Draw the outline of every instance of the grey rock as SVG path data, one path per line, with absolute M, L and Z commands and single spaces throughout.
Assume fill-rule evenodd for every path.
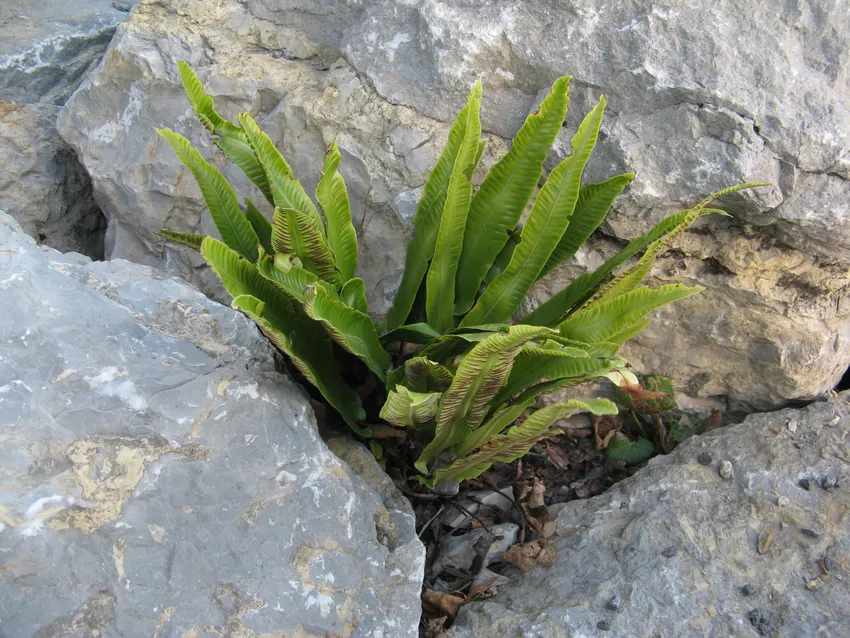
M 194 66 L 226 117 L 248 109 L 270 133 L 310 192 L 318 179 L 324 149 L 333 138 L 340 144 L 361 247 L 360 275 L 366 280 L 371 312 L 378 316 L 387 311 L 401 276 L 412 217 L 423 184 L 443 145 L 449 124 L 476 75 L 485 76 L 484 119 L 489 141 L 485 167 L 505 151 L 508 138 L 558 75 L 574 74 L 570 114 L 547 167 L 568 153 L 570 135 L 601 92 L 609 94 L 609 107 L 600 144 L 587 170 L 590 181 L 635 168 L 639 175 L 603 230 L 574 260 L 542 281 L 527 303 L 530 309 L 590 267 L 596 267 L 623 239 L 644 231 L 664 215 L 691 204 L 700 195 L 742 180 L 765 180 L 777 186 L 731 197 L 722 203 L 737 219 L 704 218 L 694 232 L 683 234 L 651 273 L 651 285 L 681 281 L 706 285 L 705 293 L 656 312 L 653 324 L 623 351 L 640 371 L 672 376 L 683 403 L 705 411 L 713 407 L 734 413 L 764 410 L 823 395 L 835 385 L 850 363 L 850 261 L 847 60 L 834 54 L 850 42 L 846 4 L 829 0 L 777 10 L 764 6 L 752 20 L 750 5 L 731 0 L 650 8 L 630 1 L 577 3 L 542 0 L 520 3 L 417 0 L 271 1 L 178 0 L 140 5 L 118 32 L 107 59 L 60 112 L 59 128 L 92 175 L 98 200 L 110 218 L 105 254 L 163 267 L 224 300 L 221 290 L 193 250 L 165 244 L 154 234 L 164 223 L 177 230 L 209 232 L 210 224 L 196 186 L 152 127 L 168 125 L 187 136 L 220 165 L 242 195 L 256 194 L 239 171 L 214 152 L 182 93 L 174 61 L 184 58 Z
M 103 258 L 103 239 L 106 228 L 106 219 L 94 200 L 91 181 L 72 149 L 62 139 L 54 127 L 58 108 L 50 104 L 19 105 L 0 101 L 0 155 L 4 158 L 0 175 L 0 208 L 15 218 L 29 235 L 62 252 L 80 252 L 92 258 Z
M 57 133 L 55 123 L 58 109 L 100 60 L 117 26 L 127 15 L 103 0 L 71 0 L 59 3 L 25 0 L 0 5 L 0 28 L 4 34 L 0 44 L 0 155 L 3 159 L 0 180 L 0 208 L 15 217 L 30 235 L 63 252 L 74 250 L 96 259 L 103 257 L 103 238 L 107 222 L 94 200 L 90 180 L 71 149 Z
M 182 636 L 187 635 L 416 636 L 424 551 L 415 534 L 410 506 L 388 483 L 374 489 L 328 449 L 319 436 L 306 393 L 277 370 L 276 353 L 247 318 L 210 300 L 189 285 L 150 268 L 123 261 L 99 262 L 37 246 L 7 215 L 0 215 L 0 295 L 5 303 L 0 325 L 0 625 L 4 635 Z M 378 475 L 381 470 L 360 449 L 359 473 Z
M 126 13 L 116 9 L 109 2 L 101 0 L 70 0 L 49 3 L 32 0 L 17 2 L 4 2 L 0 9 L 0 23 L 4 36 L 0 44 L 0 101 L 8 101 L 18 104 L 49 103 L 61 106 L 77 87 L 85 74 L 99 62 L 116 28 L 126 17 Z
M 832 491 L 799 489 L 801 476 L 848 475 L 850 424 L 850 392 L 802 409 L 751 415 L 743 423 L 687 440 L 671 455 L 655 457 L 644 469 L 595 498 L 567 503 L 557 516 L 557 563 L 520 574 L 494 598 L 464 606 L 453 629 L 453 638 L 497 635 L 506 637 L 555 638 L 593 635 L 598 622 L 606 620 L 615 636 L 742 636 L 759 635 L 805 636 L 850 634 L 848 570 L 850 563 L 850 530 L 845 517 L 850 508 L 850 490 L 844 487 Z M 695 461 L 702 450 L 731 461 L 737 469 L 732 480 L 721 480 L 716 470 Z M 799 422 L 798 432 L 790 433 L 782 425 L 791 416 Z M 773 535 L 759 553 L 759 534 Z M 619 598 L 619 608 L 613 611 L 609 601 Z M 780 508 L 777 500 L 784 495 L 788 503 Z

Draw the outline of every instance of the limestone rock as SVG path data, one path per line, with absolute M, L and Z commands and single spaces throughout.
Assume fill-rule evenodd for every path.
M 182 94 L 175 62 L 183 58 L 195 67 L 226 117 L 250 110 L 278 144 L 310 192 L 316 185 L 326 144 L 338 139 L 361 246 L 361 269 L 374 315 L 386 312 L 400 278 L 415 205 L 447 134 L 447 126 L 477 74 L 485 77 L 484 119 L 490 145 L 485 165 L 504 152 L 507 139 L 557 76 L 574 74 L 570 116 L 547 167 L 568 153 L 570 135 L 601 92 L 609 95 L 609 107 L 601 141 L 587 172 L 594 181 L 634 168 L 639 174 L 597 239 L 570 264 L 552 274 L 531 297 L 532 306 L 600 259 L 617 242 L 643 231 L 664 215 L 692 204 L 698 196 L 742 180 L 770 182 L 775 185 L 721 202 L 737 219 L 710 218 L 681 239 L 653 272 L 654 283 L 703 282 L 709 290 L 659 313 L 654 324 L 626 352 L 640 371 L 670 375 L 686 402 L 736 412 L 769 409 L 821 395 L 835 385 L 850 363 L 850 307 L 847 303 L 850 259 L 847 60 L 835 54 L 850 43 L 846 5 L 829 0 L 782 9 L 759 8 L 757 20 L 740 18 L 752 8 L 731 0 L 646 9 L 630 1 L 578 3 L 537 0 L 522 3 L 361 0 L 228 3 L 221 0 L 177 0 L 168 4 L 144 3 L 119 30 L 105 61 L 62 110 L 58 126 L 92 175 L 98 200 L 111 217 L 105 254 L 165 267 L 216 295 L 222 293 L 193 251 L 164 243 L 153 234 L 165 223 L 176 230 L 209 232 L 210 224 L 194 182 L 152 128 L 169 125 L 187 136 L 220 165 L 242 194 L 253 192 L 238 170 L 214 153 Z
M 36 246 L 7 215 L 0 215 L 0 291 L 5 306 L 0 323 L 0 624 L 7 636 L 58 635 L 75 631 L 91 635 L 203 635 L 416 636 L 424 551 L 415 534 L 413 515 L 406 501 L 385 485 L 377 491 L 331 453 L 319 437 L 306 394 L 276 369 L 275 352 L 247 318 L 209 300 L 188 284 L 127 261 L 98 262 Z M 362 474 L 380 474 L 374 462 L 361 455 Z
M 58 110 L 90 70 L 99 62 L 116 27 L 128 14 L 113 7 L 107 0 L 71 0 L 59 3 L 26 0 L 0 5 L 0 23 L 4 36 L 0 42 L 0 155 L 3 159 L 0 181 L 0 207 L 18 220 L 28 234 L 63 252 L 73 250 L 95 258 L 102 258 L 105 221 L 93 198 L 90 180 L 73 152 L 57 133 L 55 123 Z
M 599 623 L 607 624 L 612 636 L 841 636 L 849 634 L 850 576 L 850 485 L 848 481 L 850 392 L 803 409 L 753 415 L 741 424 L 688 440 L 671 455 L 655 457 L 646 468 L 597 497 L 566 504 L 557 516 L 557 561 L 553 566 L 519 574 L 492 599 L 463 607 L 452 634 L 454 638 L 485 636 L 552 638 L 599 635 Z M 730 480 L 723 480 L 717 470 L 722 462 L 730 462 L 734 471 Z M 712 461 L 707 467 L 698 462 L 698 457 L 708 451 Z

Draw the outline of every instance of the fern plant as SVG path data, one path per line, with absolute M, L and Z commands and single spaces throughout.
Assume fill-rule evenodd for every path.
M 566 117 L 570 77 L 561 78 L 515 136 L 510 151 L 490 169 L 477 191 L 472 180 L 484 150 L 479 113 L 482 86 L 478 81 L 451 129 L 446 145 L 428 180 L 414 219 L 415 235 L 408 248 L 404 274 L 391 310 L 377 327 L 369 316 L 363 279 L 356 277 L 357 245 L 345 183 L 338 171 L 341 155 L 335 144 L 329 147 L 313 202 L 273 143 L 248 114 L 241 114 L 235 124 L 220 117 L 193 71 L 182 61 L 178 66 L 188 98 L 219 149 L 245 173 L 275 211 L 271 223 L 247 197 L 244 213 L 230 184 L 186 139 L 167 128 L 158 130 L 196 179 L 222 240 L 163 229 L 161 236 L 199 249 L 233 298 L 233 306 L 248 315 L 355 431 L 369 437 L 362 397 L 355 390 L 366 374 L 383 385 L 384 399 L 380 417 L 393 426 L 408 428 L 426 444 L 415 465 L 426 485 L 475 477 L 496 461 L 511 461 L 525 454 L 535 442 L 559 432 L 554 424 L 575 413 L 616 414 L 616 405 L 605 399 L 563 402 L 531 411 L 539 394 L 605 376 L 618 385 L 637 383 L 617 353 L 619 346 L 645 328 L 654 309 L 702 290 L 678 284 L 652 289 L 640 285 L 661 250 L 703 214 L 723 212 L 708 207 L 714 197 L 755 185 L 744 184 L 716 193 L 691 209 L 669 216 L 590 274 L 582 275 L 530 314 L 509 324 L 532 285 L 572 256 L 602 222 L 614 200 L 635 176 L 631 173 L 582 187 L 582 173 L 596 142 L 605 106 L 604 96 L 584 120 L 572 140 L 572 154 L 553 169 L 538 191 L 544 160 Z M 346 377 L 338 356 L 345 350 L 363 365 L 358 378 Z M 395 342 L 418 344 L 413 355 L 390 355 Z M 524 222 L 520 220 L 533 196 L 535 200 Z

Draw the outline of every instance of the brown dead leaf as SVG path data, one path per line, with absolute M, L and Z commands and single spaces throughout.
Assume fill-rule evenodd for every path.
M 629 394 L 635 399 L 646 401 L 649 400 L 661 399 L 669 395 L 664 392 L 649 391 L 641 385 L 624 384 L 619 386 L 620 390 Z
M 446 621 L 445 616 L 440 618 L 429 618 L 424 620 L 421 629 L 421 634 L 422 638 L 447 638 L 448 634 L 444 626 Z
M 591 421 L 593 424 L 596 448 L 598 451 L 607 448 L 608 444 L 617 432 L 620 432 L 622 428 L 622 420 L 617 416 L 606 416 L 598 417 L 591 414 Z
M 526 543 L 513 545 L 507 552 L 502 553 L 502 560 L 506 562 L 514 565 L 523 571 L 528 571 L 536 565 L 540 565 L 549 566 L 554 564 L 557 554 L 554 546 L 547 542 L 546 539 L 538 539 Z
M 527 501 L 527 504 L 530 509 L 535 509 L 545 507 L 544 497 L 546 488 L 544 482 L 535 478 L 532 486 L 531 493 Z
M 422 594 L 423 612 L 427 617 L 434 618 L 446 617 L 450 625 L 453 622 L 459 610 L 467 601 L 464 597 L 449 593 L 441 592 L 431 589 L 425 588 Z
M 549 538 L 555 534 L 557 527 L 556 523 L 553 521 L 549 521 L 544 524 L 542 528 L 541 533 L 544 538 Z

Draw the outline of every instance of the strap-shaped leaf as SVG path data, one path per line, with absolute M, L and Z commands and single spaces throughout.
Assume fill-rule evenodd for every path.
M 261 275 L 270 281 L 281 290 L 300 303 L 304 302 L 308 287 L 316 285 L 325 285 L 316 275 L 292 263 L 292 255 L 278 253 L 271 259 L 263 259 L 258 262 L 257 267 Z M 326 285 L 326 290 L 330 294 L 336 294 L 332 286 Z
M 343 379 L 333 355 L 332 342 L 320 325 L 306 316 L 301 308 L 260 275 L 256 268 L 222 243 L 208 236 L 202 244 L 201 251 L 204 258 L 220 278 L 228 291 L 236 300 L 244 296 L 239 307 L 257 321 L 258 325 L 274 344 L 289 356 L 294 364 L 309 382 L 313 384 L 351 427 L 360 433 L 364 432 L 356 423 L 366 417 L 358 394 Z M 249 301 L 247 297 L 256 298 L 256 302 Z
M 520 425 L 515 426 L 503 435 L 495 435 L 479 451 L 464 458 L 460 458 L 448 467 L 437 470 L 432 479 L 421 481 L 427 486 L 433 488 L 436 484 L 445 480 L 460 481 L 476 477 L 489 468 L 496 461 L 509 463 L 526 454 L 536 442 L 561 433 L 550 427 L 558 421 L 582 412 L 589 412 L 596 415 L 617 414 L 616 404 L 606 399 L 594 399 L 585 401 L 573 400 L 550 405 L 534 412 Z
M 636 173 L 626 173 L 612 178 L 602 183 L 588 185 L 581 188 L 574 212 L 570 219 L 567 229 L 538 276 L 539 280 L 559 265 L 572 258 L 593 232 L 597 229 L 609 212 L 614 200 L 633 179 Z
M 192 233 L 175 231 L 164 228 L 159 231 L 156 234 L 167 240 L 186 245 L 199 251 L 205 235 Z
M 619 344 L 623 344 L 630 340 L 644 330 L 651 322 L 651 318 L 647 317 L 609 338 L 608 342 Z
M 375 326 L 369 316 L 350 307 L 328 294 L 326 290 L 317 286 L 312 286 L 307 289 L 304 301 L 304 309 L 311 318 L 321 322 L 333 339 L 341 346 L 359 358 L 384 382 L 387 370 L 392 366 L 391 357 L 383 348 L 379 340 Z
M 436 339 L 442 336 L 426 323 L 416 323 L 402 326 L 383 335 L 381 339 L 383 343 L 404 342 L 425 345 L 432 343 Z
M 272 228 L 271 224 L 262 213 L 249 198 L 245 198 L 246 206 L 246 217 L 254 230 L 266 254 L 273 255 L 274 252 L 271 240 Z
M 463 144 L 467 117 L 470 107 L 468 103 L 459 114 L 452 127 L 445 146 L 427 181 L 414 218 L 415 235 L 407 248 L 404 274 L 392 306 L 385 320 L 385 330 L 392 330 L 404 324 L 407 320 L 433 255 L 450 180 L 456 160 Z
M 419 392 L 443 392 L 450 387 L 454 377 L 450 370 L 441 364 L 420 356 L 412 358 L 405 362 L 403 384 L 412 390 Z
M 488 285 L 499 275 L 506 270 L 511 260 L 514 251 L 520 240 L 522 226 L 518 225 L 513 230 L 509 232 L 507 240 L 491 265 L 484 279 L 484 283 Z
M 416 463 L 417 469 L 426 474 L 428 463 L 435 458 L 445 449 L 463 439 L 466 433 L 478 427 L 490 409 L 490 402 L 506 381 L 511 371 L 514 359 L 526 342 L 551 332 L 545 328 L 518 325 L 511 327 L 507 333 L 502 332 L 490 335 L 474 347 L 464 358 L 457 370 L 450 388 L 444 393 L 436 423 L 435 437 L 422 453 Z
M 560 333 L 565 337 L 587 342 L 607 341 L 631 327 L 655 309 L 668 303 L 700 292 L 703 288 L 699 286 L 690 287 L 679 284 L 672 284 L 653 289 L 643 287 L 576 313 L 572 315 L 558 326 Z
M 571 312 L 575 312 L 619 266 L 665 235 L 677 229 L 683 221 L 695 210 L 700 210 L 700 216 L 715 213 L 726 214 L 716 209 L 708 208 L 708 204 L 714 199 L 725 194 L 745 189 L 770 185 L 762 183 L 745 183 L 721 190 L 706 198 L 693 209 L 684 210 L 669 216 L 658 223 L 647 233 L 630 241 L 625 248 L 594 271 L 580 276 L 522 320 L 523 324 L 555 326 Z
M 239 135 L 225 135 L 213 141 L 217 147 L 242 170 L 251 182 L 259 189 L 270 204 L 274 205 L 273 193 L 262 165 L 254 152 L 243 131 L 239 129 Z
M 514 251 L 509 266 L 487 288 L 460 325 L 505 321 L 517 309 L 563 235 L 575 208 L 579 193 L 582 173 L 596 142 L 606 100 L 602 95 L 598 104 L 584 119 L 572 141 L 572 155 L 559 164 L 552 172 L 537 197 L 531 212 L 523 227 L 519 244 Z
M 216 168 L 210 165 L 190 143 L 187 139 L 167 128 L 156 130 L 172 147 L 180 160 L 191 172 L 196 179 L 213 220 L 225 244 L 250 261 L 256 263 L 258 256 L 258 246 L 259 240 L 251 225 L 239 207 L 236 195 L 232 187 Z
M 341 160 L 341 154 L 335 142 L 333 142 L 326 153 L 323 172 L 316 189 L 316 198 L 322 209 L 327 225 L 327 243 L 334 256 L 337 268 L 340 272 L 343 282 L 347 282 L 355 276 L 358 258 L 358 249 L 356 233 L 352 222 L 350 204 L 344 180 L 338 171 Z
M 508 232 L 514 228 L 540 180 L 543 163 L 550 147 L 563 124 L 567 112 L 570 76 L 557 80 L 537 111 L 530 115 L 514 138 L 509 152 L 491 168 L 472 200 L 464 236 L 463 251 L 458 265 L 457 294 L 455 314 L 464 315 L 472 306 L 485 275 L 508 239 Z
M 240 127 L 224 119 L 215 111 L 212 98 L 204 92 L 202 84 L 187 63 L 181 61 L 177 63 L 185 91 L 198 117 L 208 130 L 219 137 L 214 142 L 232 162 L 241 168 L 251 182 L 255 184 L 271 204 L 273 204 L 272 193 L 261 165 L 250 146 L 244 133 Z
M 345 304 L 363 313 L 368 313 L 368 304 L 365 289 L 365 283 L 361 278 L 355 277 L 345 282 L 339 292 L 340 298 Z
M 417 426 L 433 420 L 438 412 L 440 396 L 439 392 L 422 393 L 411 391 L 399 384 L 396 389 L 389 392 L 387 399 L 380 412 L 380 417 L 393 425 L 402 427 L 409 426 Z
M 525 410 L 533 406 L 534 398 L 528 400 L 509 405 L 500 409 L 489 419 L 475 430 L 471 432 L 451 449 L 451 453 L 458 458 L 466 457 L 475 450 L 485 445 L 494 436 L 500 433 L 521 417 Z
M 465 230 L 473 192 L 472 178 L 479 155 L 481 131 L 480 117 L 481 83 L 479 79 L 471 92 L 466 107 L 466 118 L 461 147 L 454 165 L 449 183 L 432 261 L 426 279 L 426 314 L 428 323 L 438 331 L 443 332 L 454 327 L 454 314 L 456 279 L 459 261 L 463 248 Z
M 250 115 L 243 113 L 238 117 L 249 143 L 264 169 L 273 194 L 273 201 L 275 206 L 284 209 L 292 209 L 304 212 L 314 221 L 319 232 L 324 238 L 324 225 L 314 204 L 296 178 L 290 166 L 274 145 L 270 138 L 264 133 Z
M 545 379 L 551 380 L 583 377 L 590 373 L 611 368 L 625 363 L 625 361 L 606 357 L 574 356 L 568 351 L 551 350 L 525 347 L 517 357 L 510 375 L 504 386 L 496 396 L 494 403 L 498 404 L 506 401 L 519 392 Z
M 337 288 L 341 287 L 342 283 L 341 277 L 335 267 L 333 255 L 328 248 L 312 217 L 298 210 L 275 208 L 272 229 L 272 245 L 277 253 L 287 253 L 297 256 L 302 262 L 304 268 Z
M 221 117 L 214 109 L 212 98 L 204 92 L 203 87 L 197 76 L 188 64 L 183 61 L 178 61 L 177 65 L 185 91 L 197 116 L 210 132 L 217 135 L 239 135 L 241 131 L 239 127 Z

